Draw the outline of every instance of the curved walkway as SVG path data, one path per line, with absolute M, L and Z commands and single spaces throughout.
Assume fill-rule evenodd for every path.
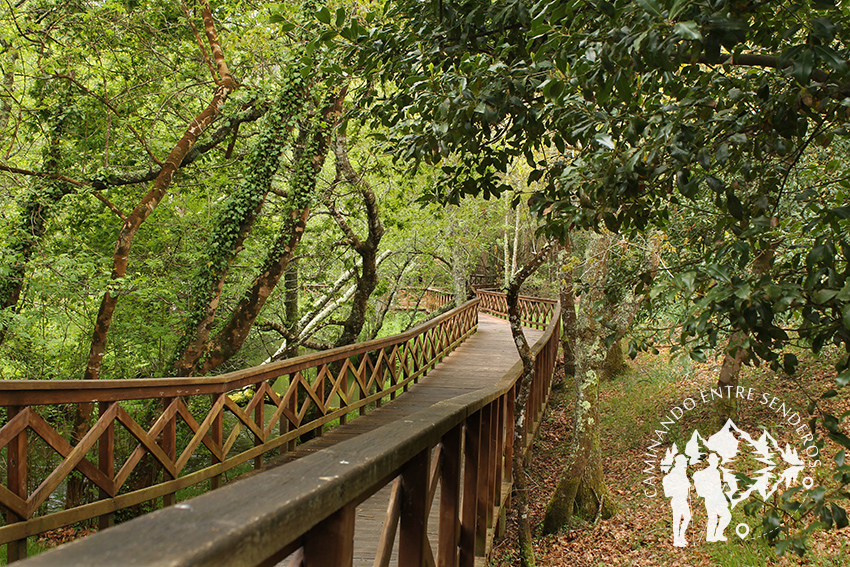
M 519 359 L 507 321 L 488 314 L 479 313 L 478 330 L 408 391 L 384 406 L 326 433 L 267 463 L 264 470 L 281 466 L 307 455 L 333 446 L 345 440 L 375 429 L 429 407 L 434 404 L 496 383 Z M 354 566 L 372 566 L 375 558 L 391 493 L 391 485 L 387 485 L 357 507 L 354 553 Z M 438 491 L 429 516 L 429 533 L 432 547 L 436 547 L 440 490 Z M 532 344 L 542 335 L 543 331 L 525 328 L 527 341 Z M 291 563 L 288 559 L 278 564 L 285 567 Z M 396 550 L 394 550 L 392 564 L 396 562 Z M 262 474 L 262 470 L 248 475 Z

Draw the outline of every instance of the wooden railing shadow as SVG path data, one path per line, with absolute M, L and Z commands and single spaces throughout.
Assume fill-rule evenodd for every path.
M 263 455 L 271 451 L 293 449 L 300 436 L 320 435 L 329 424 L 343 423 L 403 393 L 477 329 L 477 299 L 402 334 L 213 377 L 101 381 L 0 381 L 0 407 L 5 408 L 5 422 L 0 429 L 0 449 L 5 449 L 6 482 L 0 485 L 0 504 L 6 511 L 5 524 L 0 529 L 0 543 L 6 543 L 9 562 L 26 556 L 26 537 L 80 521 L 98 518 L 101 528 L 112 525 L 114 512 L 162 497 L 164 505 L 174 504 L 176 491 L 208 481 L 211 489 L 220 486 L 222 475 L 251 460 L 255 468 L 262 467 Z M 71 473 L 84 475 L 98 489 L 99 499 L 81 506 L 45 514 L 38 513 L 51 496 L 58 492 Z M 49 417 L 76 404 L 96 404 L 96 422 L 79 442 L 72 445 L 67 429 Z M 162 470 L 160 482 L 134 490 L 127 481 L 145 458 Z M 28 455 L 35 442 L 59 455 L 46 474 L 35 478 Z M 142 402 L 157 412 L 148 424 L 139 424 L 126 407 Z M 120 455 L 115 446 L 118 437 L 130 448 Z
M 517 362 L 496 384 L 448 400 L 295 461 L 177 505 L 153 513 L 31 559 L 31 565 L 87 566 L 92 565 L 275 565 L 287 557 L 291 566 L 347 566 L 352 564 L 356 506 L 385 486 L 391 485 L 391 494 L 374 566 L 388 565 L 396 537 L 399 566 L 485 566 L 491 540 L 510 494 L 513 451 L 527 452 L 542 418 L 551 387 L 559 340 L 560 305 L 553 303 L 544 335 L 531 347 L 535 358 L 535 377 L 526 408 L 529 419 L 523 423 L 522 446 L 514 447 L 514 419 L 521 367 Z M 428 515 L 439 488 L 438 544 L 432 547 L 427 534 Z

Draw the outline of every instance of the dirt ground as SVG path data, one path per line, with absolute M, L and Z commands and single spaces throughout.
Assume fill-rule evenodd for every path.
M 656 423 L 672 408 L 697 392 L 711 387 L 716 379 L 718 364 L 688 365 L 685 369 L 673 366 L 660 373 L 654 370 L 654 365 L 667 366 L 666 357 L 645 355 L 630 363 L 625 374 L 604 385 L 601 395 L 604 417 L 602 442 L 605 476 L 620 512 L 614 517 L 596 522 L 582 522 L 554 535 L 542 536 L 540 532 L 546 501 L 553 491 L 567 454 L 572 422 L 571 385 L 568 380 L 557 386 L 533 450 L 534 456 L 528 471 L 533 526 L 538 527 L 534 542 L 539 566 L 565 565 L 579 567 L 691 565 L 748 567 L 782 565 L 808 565 L 829 566 L 850 565 L 850 529 L 817 532 L 808 539 L 809 551 L 801 558 L 789 552 L 779 559 L 755 529 L 744 541 L 734 535 L 737 517 L 727 531 L 729 542 L 705 543 L 705 510 L 697 504 L 687 535 L 690 545 L 684 549 L 672 546 L 672 516 L 668 500 L 659 485 L 659 495 L 654 498 L 645 496 L 644 456 Z M 808 400 L 795 381 L 763 369 L 745 368 L 741 378 L 742 385 L 774 394 L 805 415 Z M 820 359 L 803 363 L 799 372 L 810 391 L 821 393 L 835 386 L 835 371 Z M 736 423 L 749 431 L 757 431 L 760 425 L 777 421 L 767 406 L 755 403 L 740 403 Z M 517 565 L 514 520 L 509 511 L 507 535 L 494 545 L 490 566 Z M 821 402 L 821 408 L 839 416 L 850 407 L 847 391 Z M 821 458 L 830 465 L 839 446 L 828 441 Z M 787 427 L 775 434 L 781 446 L 785 441 L 794 442 L 792 430 Z M 681 419 L 685 430 L 689 420 L 705 419 L 698 409 Z M 748 525 L 758 526 L 759 517 L 746 518 Z M 830 467 L 822 467 L 826 476 Z

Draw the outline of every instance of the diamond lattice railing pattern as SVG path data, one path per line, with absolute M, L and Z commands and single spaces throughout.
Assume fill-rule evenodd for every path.
M 264 454 L 276 449 L 283 451 L 294 448 L 301 435 L 320 435 L 326 428 L 361 415 L 405 391 L 476 330 L 478 298 L 402 334 L 213 377 L 101 381 L 0 381 L 0 407 L 5 408 L 5 422 L 0 429 L 0 450 L 5 450 L 5 486 L 0 483 L 0 504 L 6 511 L 6 523 L 0 529 L 0 543 L 10 542 L 82 520 L 100 517 L 102 525 L 110 524 L 113 512 L 163 496 L 165 504 L 174 503 L 175 491 L 208 481 L 213 489 L 219 485 L 223 474 L 252 459 L 255 467 L 261 467 Z M 56 498 L 71 473 L 83 475 L 100 496 L 94 501 L 72 509 L 53 511 L 48 505 L 51 497 Z M 96 404 L 96 418 L 84 437 L 73 444 L 64 419 L 75 404 Z M 27 465 L 32 448 L 47 445 L 56 455 L 47 471 Z

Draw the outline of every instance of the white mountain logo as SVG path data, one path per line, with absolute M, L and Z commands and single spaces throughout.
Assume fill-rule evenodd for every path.
M 703 499 L 708 519 L 706 533 L 707 542 L 725 541 L 724 531 L 731 520 L 731 509 L 756 492 L 765 500 L 783 485 L 790 488 L 804 468 L 804 462 L 795 450 L 788 445 L 782 450 L 775 439 L 765 431 L 756 441 L 746 432 L 737 427 L 732 420 L 728 420 L 718 431 L 706 439 L 696 429 L 681 454 L 674 442 L 660 462 L 660 470 L 664 472 L 663 485 L 665 496 L 669 497 L 673 516 L 674 546 L 686 547 L 688 543 L 684 536 L 691 519 L 690 494 L 692 489 Z M 748 451 L 755 461 L 763 466 L 750 475 L 744 475 L 735 471 L 731 466 L 742 450 Z M 776 472 L 782 462 L 786 466 L 781 473 Z

